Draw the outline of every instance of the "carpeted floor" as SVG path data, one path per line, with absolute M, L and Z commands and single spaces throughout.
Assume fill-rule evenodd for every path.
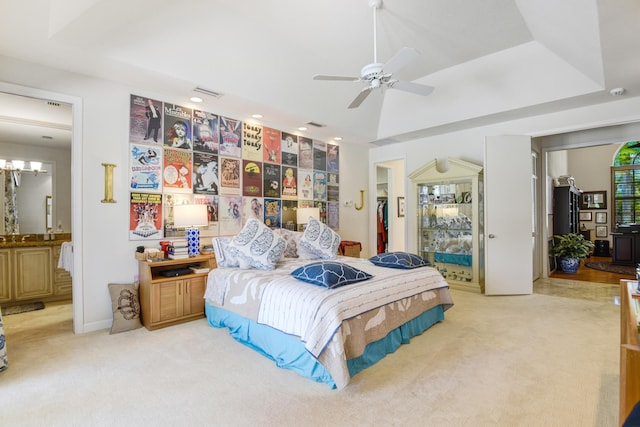
M 1 311 L 3 316 L 22 313 L 32 311 L 45 309 L 45 306 L 43 302 L 34 302 L 36 303 L 31 303 L 13 306 L 1 308 L 3 309 Z
M 635 277 L 636 271 L 635 267 L 631 266 L 614 265 L 614 264 L 607 262 L 588 262 L 584 264 L 586 267 L 598 270 L 616 273 L 621 274 L 630 275 Z

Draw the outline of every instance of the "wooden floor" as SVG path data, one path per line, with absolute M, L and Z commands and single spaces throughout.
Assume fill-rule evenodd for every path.
M 631 275 L 625 275 L 601 271 L 586 267 L 582 264 L 578 270 L 578 272 L 574 274 L 560 272 L 562 271 L 557 270 L 549 276 L 550 278 L 583 281 L 612 284 L 619 284 L 619 279 L 635 279 L 635 277 Z M 592 256 L 585 261 L 588 262 L 610 262 L 612 257 L 598 257 Z

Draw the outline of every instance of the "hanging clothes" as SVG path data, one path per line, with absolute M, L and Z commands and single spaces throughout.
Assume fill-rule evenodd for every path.
M 387 200 L 386 198 L 385 198 L 383 199 L 379 199 L 377 203 L 377 213 L 376 217 L 377 227 L 377 252 L 378 254 L 386 252 L 387 248 L 388 232 Z

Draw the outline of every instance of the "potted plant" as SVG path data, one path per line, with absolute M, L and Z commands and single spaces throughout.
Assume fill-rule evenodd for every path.
M 555 235 L 556 242 L 552 253 L 559 258 L 559 264 L 562 271 L 568 273 L 576 273 L 580 265 L 580 261 L 588 257 L 595 244 L 589 240 L 585 240 L 582 234 L 574 233 L 570 233 L 562 235 Z

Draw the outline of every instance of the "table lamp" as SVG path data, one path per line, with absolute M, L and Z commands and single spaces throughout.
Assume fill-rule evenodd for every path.
M 308 207 L 306 208 L 297 208 L 297 222 L 300 226 L 302 232 L 305 229 L 310 217 L 319 220 L 320 218 L 319 208 Z
M 185 235 L 188 245 L 188 256 L 195 256 L 200 254 L 200 230 L 196 227 L 200 226 L 204 226 L 208 224 L 207 206 L 203 204 L 201 205 L 176 205 L 173 209 L 175 227 L 185 227 Z

